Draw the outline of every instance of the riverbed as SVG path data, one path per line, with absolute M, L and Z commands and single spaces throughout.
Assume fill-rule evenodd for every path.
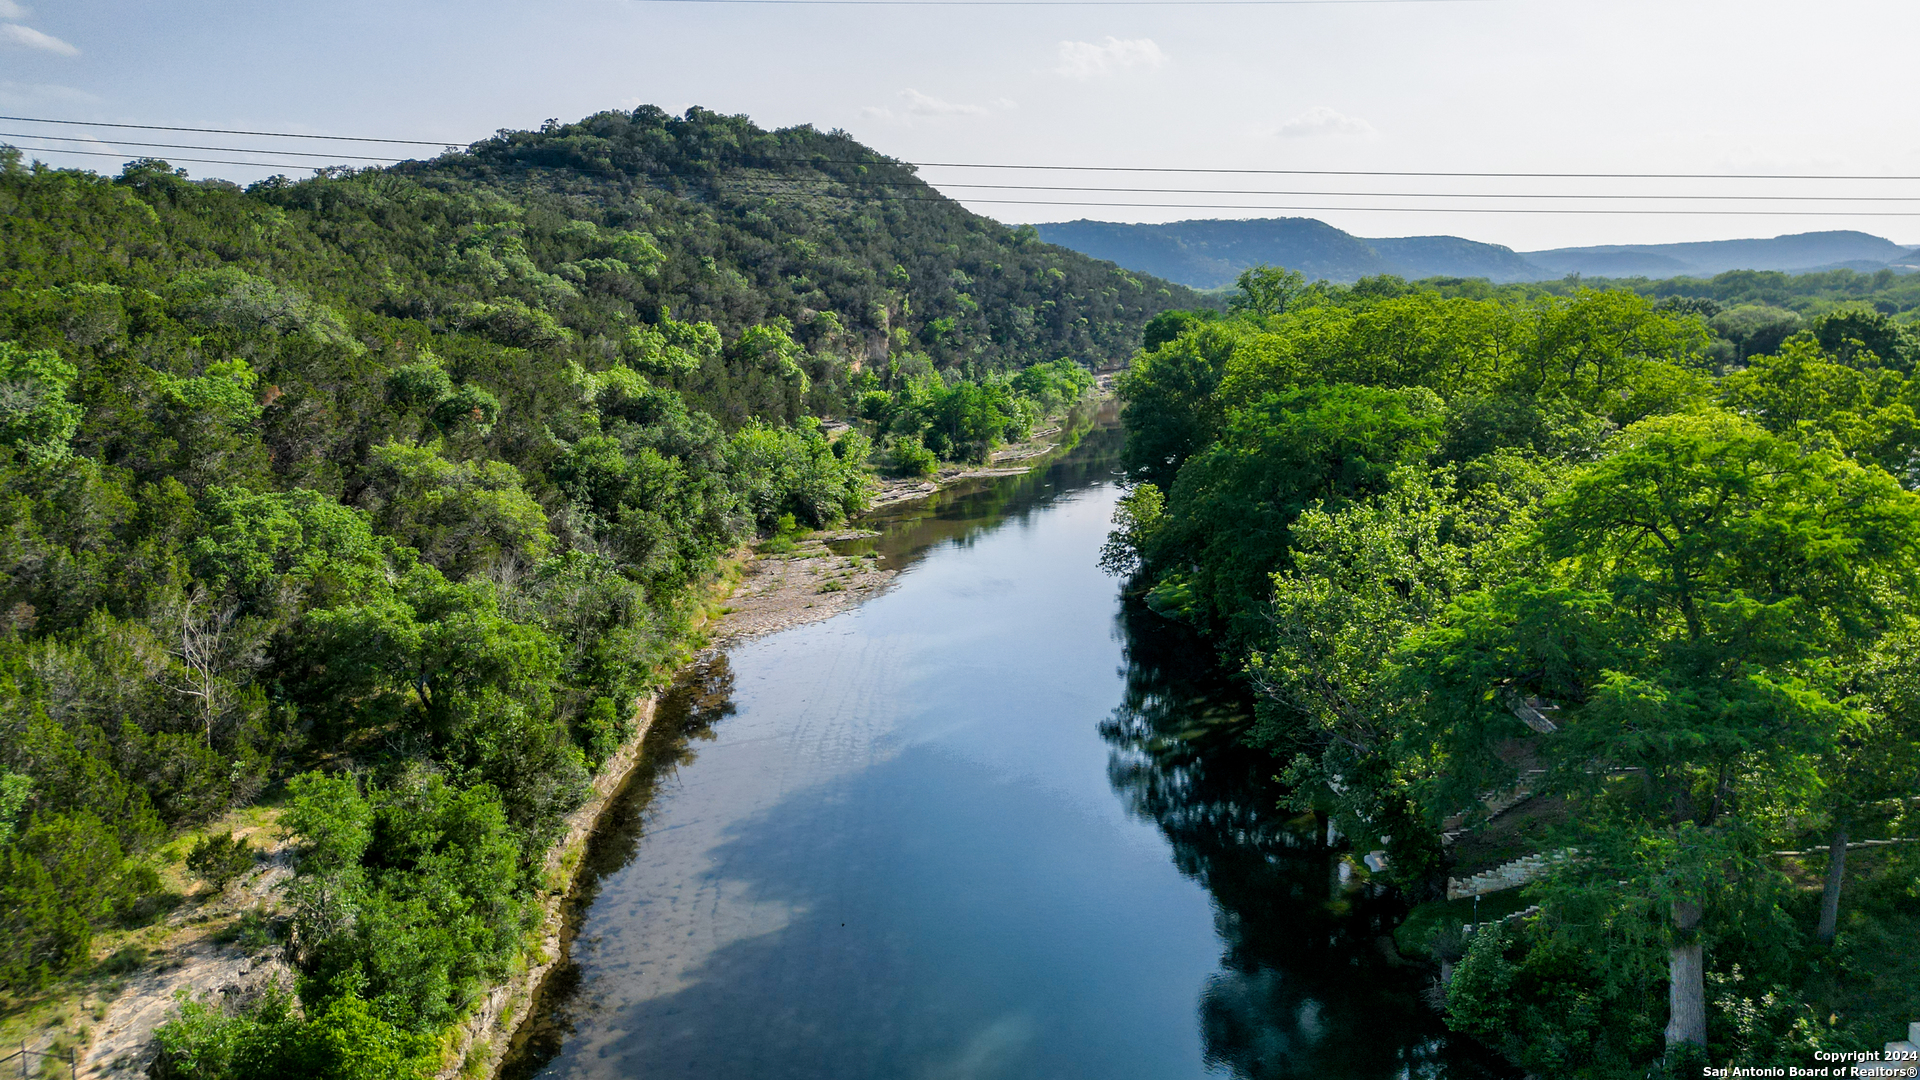
M 846 546 L 900 571 L 889 592 L 834 618 L 737 645 L 690 670 L 662 701 L 642 766 L 594 848 L 569 962 L 550 984 L 505 1076 L 666 1080 L 875 1080 L 965 1078 L 1460 1077 L 1498 1076 L 1472 1048 L 1451 1040 L 1425 1003 L 1431 975 L 1394 957 L 1387 935 L 1400 911 L 1393 896 L 1353 881 L 1305 822 L 1278 811 L 1273 762 L 1236 747 L 1250 705 L 1209 666 L 1206 647 L 1123 601 L 1096 561 L 1115 501 L 1116 430 L 1106 423 L 1050 467 L 952 490 L 869 518 L 877 537 Z

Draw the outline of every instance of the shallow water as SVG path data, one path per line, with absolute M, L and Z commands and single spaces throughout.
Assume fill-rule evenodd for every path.
M 663 703 L 644 765 L 591 856 L 598 881 L 582 907 L 571 963 L 554 981 L 508 1076 L 724 1079 L 1077 1078 L 1489 1076 L 1477 1055 L 1449 1043 L 1419 997 L 1427 976 L 1391 961 L 1379 940 L 1397 913 L 1390 899 L 1342 885 L 1334 858 L 1274 808 L 1273 765 L 1232 745 L 1247 708 L 1209 672 L 1205 650 L 1125 606 L 1095 563 L 1116 495 L 1111 475 L 1117 432 L 1102 426 L 1050 469 L 953 493 L 869 521 L 883 536 L 864 544 L 904 570 L 892 590 L 849 614 L 742 645 L 688 674 Z

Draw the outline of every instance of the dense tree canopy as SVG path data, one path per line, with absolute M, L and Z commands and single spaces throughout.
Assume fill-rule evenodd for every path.
M 25 992 L 88 964 L 94 928 L 152 920 L 164 900 L 153 853 L 162 840 L 278 790 L 301 847 L 290 935 L 300 985 L 242 1018 L 189 1009 L 165 1037 L 174 1076 L 340 1075 L 362 1052 L 389 1075 L 415 1075 L 438 1037 L 524 950 L 536 866 L 591 777 L 631 733 L 635 706 L 692 643 L 719 560 L 760 530 L 830 526 L 865 507 L 874 466 L 924 471 L 944 459 L 980 459 L 1088 391 L 1094 368 L 1124 360 L 1152 315 L 1192 297 L 972 215 L 841 133 L 759 130 L 743 118 L 643 109 L 497 137 L 430 161 L 237 187 L 141 160 L 115 178 L 32 166 L 0 147 L 0 796 L 0 991 Z M 243 855 L 207 841 L 194 849 L 210 882 L 247 869 Z
M 1246 278 L 1232 316 L 1160 317 L 1149 330 L 1151 345 L 1122 380 L 1130 478 L 1104 558 L 1156 612 L 1200 626 L 1261 693 L 1248 739 L 1277 753 L 1295 806 L 1333 815 L 1342 835 L 1381 838 L 1384 874 L 1416 900 L 1434 897 L 1455 867 L 1520 841 L 1553 858 L 1532 918 L 1483 927 L 1466 949 L 1454 937 L 1448 1018 L 1540 1076 L 1696 1075 L 1702 1053 L 1715 1062 L 1805 1064 L 1813 1048 L 1875 1048 L 1920 1005 L 1913 992 L 1867 995 L 1830 974 L 1902 962 L 1863 944 L 1911 934 L 1920 874 L 1906 848 L 1891 847 L 1859 888 L 1845 892 L 1848 839 L 1912 828 L 1920 747 L 1903 671 L 1912 670 L 1920 542 L 1908 332 L 1879 313 L 1848 309 L 1791 321 L 1773 338 L 1710 303 L 1656 301 L 1626 290 L 1474 289 L 1445 282 L 1307 286 L 1273 274 Z M 1824 882 L 1779 852 L 1812 844 L 1826 853 Z

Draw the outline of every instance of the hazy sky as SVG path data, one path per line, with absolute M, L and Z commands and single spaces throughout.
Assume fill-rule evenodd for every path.
M 1561 172 L 1782 172 L 1918 175 L 1920 4 L 1862 0 L 1501 0 L 1253 6 L 751 6 L 626 0 L 262 2 L 258 0 L 0 0 L 0 112 L 21 116 L 472 141 L 495 130 L 651 102 L 676 113 L 696 104 L 773 126 L 841 127 L 883 153 L 918 161 L 1237 168 Z M 1850 227 L 1920 244 L 1920 211 L 1920 202 L 1658 202 L 1460 198 L 1509 193 L 1918 196 L 1920 182 L 1464 179 L 996 172 L 927 168 L 922 175 L 1000 221 L 1315 216 L 1367 237 L 1451 233 L 1518 247 L 1705 239 Z M 1862 210 L 1875 216 L 1604 215 L 1382 211 L 1380 206 Z M 989 191 L 949 186 L 958 182 L 1300 191 L 1454 193 L 1444 200 L 1308 194 L 1196 195 Z M 94 130 L 112 152 L 192 158 L 194 150 L 141 150 L 110 140 L 273 146 L 275 141 Z M 1244 204 L 1240 209 L 1011 205 L 982 200 Z M 255 180 L 267 170 L 185 163 L 193 174 Z M 35 152 L 55 163 L 117 171 L 115 160 Z M 18 135 L 47 128 L 4 121 L 0 141 L 53 147 Z

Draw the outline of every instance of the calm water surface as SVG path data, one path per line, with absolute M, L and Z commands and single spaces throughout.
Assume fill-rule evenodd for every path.
M 947 1078 L 1480 1077 L 1494 1075 L 1445 1037 L 1418 999 L 1426 977 L 1393 962 L 1379 939 L 1397 913 L 1389 900 L 1343 886 L 1334 860 L 1274 809 L 1273 766 L 1231 746 L 1247 710 L 1228 687 L 1210 684 L 1205 652 L 1127 608 L 1095 563 L 1116 495 L 1110 477 L 1118 433 L 1103 426 L 1047 471 L 983 485 L 868 522 L 884 534 L 868 544 L 904 570 L 893 590 L 851 613 L 740 646 L 691 672 L 664 702 L 645 764 L 592 855 L 597 882 L 582 905 L 570 964 L 553 982 L 508 1076 L 666 1080 L 943 1080 Z

